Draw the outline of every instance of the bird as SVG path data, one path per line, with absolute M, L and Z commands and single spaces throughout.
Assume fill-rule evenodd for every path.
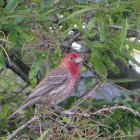
M 27 99 L 15 112 L 11 114 L 9 118 L 13 117 L 16 114 L 21 110 L 29 106 L 29 105 L 44 104 L 50 107 L 52 107 L 58 104 L 66 98 L 71 92 L 74 86 L 74 84 L 79 74 L 80 64 L 83 60 L 79 53 L 72 52 L 68 54 L 67 54 L 60 63 L 59 66 L 54 69 L 45 76 L 36 87 L 32 90 Z

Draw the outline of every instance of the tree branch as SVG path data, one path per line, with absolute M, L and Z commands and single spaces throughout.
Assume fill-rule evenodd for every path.
M 80 113 L 76 112 L 73 112 L 69 110 L 62 111 L 61 114 L 71 116 L 75 116 L 75 115 L 87 118 L 89 118 L 98 114 L 101 114 L 103 112 L 110 111 L 118 109 L 128 110 L 137 116 L 140 116 L 140 113 L 137 111 L 131 108 L 124 106 L 116 106 L 112 107 L 109 107 L 101 109 L 93 113 L 87 114 Z
M 109 25 L 104 27 L 114 28 L 112 29 L 117 29 L 121 30 L 122 28 L 122 26 L 113 25 Z M 137 33 L 140 34 L 140 30 L 138 30 L 131 28 L 127 28 L 127 31 L 132 31 Z M 99 26 L 94 26 L 95 29 L 99 28 L 97 27 Z
M 8 139 L 6 140 L 11 140 L 22 130 L 35 121 L 39 119 L 39 117 L 38 116 L 34 116 L 33 118 L 26 123 L 24 124 L 20 127 L 13 133 L 12 133 Z
M 136 93 L 127 89 L 120 86 L 112 82 L 108 79 L 104 77 L 97 72 L 85 62 L 83 62 L 85 66 L 96 74 L 97 74 L 99 78 L 104 80 L 119 88 L 126 91 L 127 92 L 132 93 L 130 94 L 140 95 Z
M 60 112 L 60 114 L 70 116 L 78 116 L 86 118 L 89 118 L 98 114 L 101 114 L 103 112 L 109 111 L 109 112 L 113 110 L 119 109 L 128 110 L 137 116 L 140 116 L 140 113 L 137 111 L 131 108 L 124 106 L 115 106 L 113 107 L 109 107 L 101 109 L 93 113 L 87 114 L 75 112 L 73 112 L 69 110 L 67 110 Z M 7 140 L 11 140 L 22 130 L 32 123 L 37 120 L 39 120 L 39 119 L 41 116 L 40 117 L 36 116 L 33 117 L 33 118 L 26 123 L 24 124 L 19 128 L 12 134 L 10 136 Z M 62 124 L 60 125 L 66 126 L 62 123 L 57 121 L 57 123 Z M 51 116 L 50 119 L 52 119 L 54 122 L 54 118 L 53 120 Z
M 10 59 L 11 61 L 12 67 L 10 64 L 7 58 L 5 58 L 5 61 L 6 67 L 10 69 L 23 79 L 25 82 L 30 83 L 28 78 L 26 74 L 19 68 L 17 64 L 16 65 L 12 59 Z
M 97 85 L 86 95 L 84 97 L 81 101 L 78 101 L 80 102 L 76 105 L 78 106 L 83 102 L 89 97 L 90 97 L 92 93 L 96 90 L 97 87 L 99 87 L 99 85 L 103 82 L 99 81 Z
M 122 26 L 112 25 L 108 25 L 110 26 L 106 26 L 114 29 L 122 29 Z M 138 33 L 139 34 L 140 34 L 140 30 L 138 30 L 131 28 L 127 28 L 127 31 L 133 31 Z

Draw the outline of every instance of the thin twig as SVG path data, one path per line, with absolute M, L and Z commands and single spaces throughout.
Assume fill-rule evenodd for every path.
M 69 121 L 68 122 L 66 125 L 63 123 L 57 120 L 52 117 L 49 117 L 50 119 L 54 121 L 63 126 L 73 128 L 79 128 L 79 126 L 70 126 L 68 125 Z M 69 118 L 69 120 L 70 120 L 70 119 Z M 62 129 L 61 128 L 61 130 L 62 130 Z
M 101 113 L 102 112 L 109 111 L 113 110 L 118 109 L 128 110 L 137 116 L 140 116 L 140 113 L 137 111 L 131 108 L 124 106 L 115 106 L 113 107 L 109 107 L 101 109 L 95 112 L 90 114 L 91 115 L 93 116 Z
M 104 77 L 97 72 L 85 62 L 83 62 L 86 67 L 98 75 L 99 78 L 104 80 L 119 88 L 128 92 L 132 94 L 138 95 L 138 94 L 134 92 L 120 86 L 112 82 L 108 79 Z
M 83 102 L 89 97 L 90 97 L 93 92 L 98 88 L 96 87 L 100 87 L 98 86 L 103 82 L 99 81 L 98 84 L 93 88 L 95 89 L 93 89 L 85 96 L 84 96 L 83 100 L 82 100 L 76 105 L 78 106 Z
M 70 39 L 69 42 L 64 43 L 66 44 L 60 44 L 60 46 L 61 46 L 68 49 L 71 48 L 71 45 L 75 40 L 77 38 L 81 35 L 81 33 L 77 33 L 73 38 L 74 39 Z
M 23 88 L 22 86 L 22 89 L 15 94 L 19 94 L 20 93 L 30 85 L 28 82 Z
M 113 25 L 109 25 L 104 27 L 109 27 L 114 29 L 118 29 L 121 30 L 122 28 L 122 26 Z M 138 33 L 139 34 L 140 34 L 140 30 L 138 30 L 131 28 L 127 28 L 127 31 L 133 31 Z M 99 26 L 94 26 L 95 29 L 99 28 L 97 27 Z
M 40 132 L 41 140 L 43 140 L 42 135 L 43 135 L 42 130 L 41 120 L 39 119 L 38 119 L 40 130 Z
M 100 113 L 108 111 L 110 112 L 112 110 L 119 109 L 128 110 L 137 116 L 140 116 L 140 113 L 137 111 L 131 108 L 124 106 L 115 106 L 113 107 L 109 107 L 101 109 L 93 113 L 87 114 L 80 113 L 76 112 L 72 112 L 71 110 L 66 110 L 61 112 L 61 114 L 68 115 L 69 116 L 73 116 L 77 115 L 82 117 L 89 118 L 98 114 L 102 114 Z
M 7 40 L 3 39 L 0 39 L 0 43 L 4 43 L 5 42 L 11 44 L 13 44 Z
M 112 25 L 107 26 L 114 29 L 122 29 L 122 26 Z M 140 30 L 138 30 L 131 28 L 127 28 L 127 31 L 133 31 L 138 33 L 139 34 L 140 34 Z
M 100 113 L 108 111 L 110 112 L 112 110 L 119 109 L 128 110 L 137 116 L 140 116 L 140 113 L 133 109 L 125 106 L 116 106 L 112 107 L 109 107 L 101 109 L 93 113 L 87 114 L 80 113 L 76 112 L 73 112 L 69 110 L 62 111 L 61 114 L 71 116 L 80 116 L 85 118 L 89 118 L 98 114 L 102 114 Z M 35 116 L 33 118 L 26 123 L 24 124 L 19 128 L 12 134 L 10 136 L 7 140 L 11 140 L 22 130 L 32 123 L 40 118 L 41 117 Z M 63 126 L 67 127 L 68 127 L 68 125 L 66 126 L 62 122 L 58 121 L 51 117 L 48 118 L 53 119 L 51 120 L 55 121 Z
M 4 69 L 3 70 L 3 67 L 0 71 L 1 74 Z
M 127 22 L 131 20 L 137 12 L 138 9 L 136 9 L 128 19 Z
M 61 131 L 66 127 L 68 126 L 71 120 L 71 116 L 69 116 L 69 120 L 68 121 L 61 129 Z
M 58 123 L 63 126 L 64 126 L 66 125 L 61 122 L 57 120 L 52 117 L 49 117 L 50 119 Z
M 39 117 L 38 116 L 34 116 L 33 118 L 26 123 L 24 124 L 20 127 L 13 133 L 12 133 L 8 139 L 6 140 L 11 140 L 21 131 L 29 125 L 35 121 L 39 119 Z
M 91 140 L 94 140 L 98 138 L 102 135 L 104 134 L 102 133 L 101 133 L 97 135 Z

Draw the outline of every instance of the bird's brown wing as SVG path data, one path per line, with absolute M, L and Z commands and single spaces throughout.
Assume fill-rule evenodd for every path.
M 29 96 L 29 99 L 33 98 L 37 96 L 44 95 L 42 94 L 46 94 L 50 91 L 54 89 L 60 85 L 64 83 L 64 81 L 66 81 L 70 75 L 70 74 L 69 70 L 62 67 L 58 67 L 52 71 L 39 83 L 31 93 Z

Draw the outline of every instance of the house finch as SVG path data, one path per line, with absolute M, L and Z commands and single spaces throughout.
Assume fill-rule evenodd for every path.
M 73 52 L 68 54 L 67 54 L 61 62 L 59 66 L 46 75 L 44 79 L 36 86 L 30 94 L 28 98 L 19 109 L 16 110 L 9 118 L 10 118 L 18 112 L 26 107 L 30 105 L 39 104 L 44 104 L 48 106 L 54 106 L 61 102 L 63 100 L 69 95 L 73 88 L 75 82 L 79 73 L 80 64 L 82 61 L 82 59 L 79 54 Z

